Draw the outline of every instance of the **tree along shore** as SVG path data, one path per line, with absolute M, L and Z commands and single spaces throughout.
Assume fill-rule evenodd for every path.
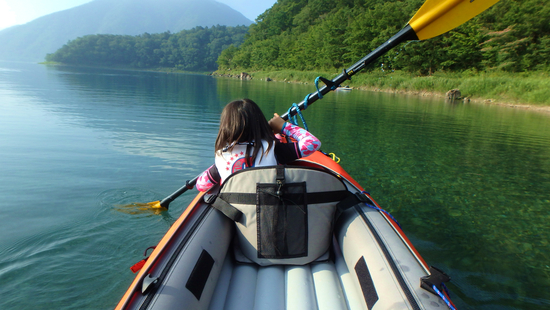
M 130 68 L 137 69 L 152 69 L 161 67 L 167 70 L 175 70 L 203 72 L 215 70 L 218 66 L 216 62 L 222 50 L 232 46 L 239 46 L 243 41 L 248 28 L 244 26 L 228 27 L 219 25 L 211 27 L 199 27 L 174 33 L 167 32 L 155 34 L 145 33 L 137 36 L 101 34 L 83 36 L 69 42 L 55 52 L 46 56 L 46 62 L 81 66 Z
M 354 63 L 398 32 L 422 4 L 424 0 L 346 0 L 340 1 L 318 0 L 279 0 L 249 27 L 233 27 L 217 26 L 209 28 L 198 27 L 177 33 L 145 34 L 138 36 L 94 35 L 82 37 L 70 42 L 53 54 L 47 56 L 48 61 L 67 64 L 106 67 L 126 67 L 143 70 L 166 71 L 217 71 L 220 75 L 248 72 L 255 78 L 311 83 L 317 75 L 332 78 L 345 67 Z M 369 68 L 354 77 L 349 85 L 355 88 L 396 92 L 442 95 L 453 89 L 459 89 L 463 97 L 476 101 L 507 104 L 515 106 L 550 107 L 550 29 L 548 22 L 550 18 L 550 6 L 536 0 L 524 1 L 501 1 L 466 23 L 440 36 L 424 41 L 410 41 L 399 45 L 373 62 Z
M 424 0 L 346 0 L 340 1 L 318 0 L 280 0 L 257 18 L 257 23 L 250 26 L 244 42 L 239 46 L 231 46 L 223 50 L 217 61 L 219 70 L 267 71 L 284 70 L 312 71 L 319 70 L 333 72 L 354 63 L 398 33 L 423 4 Z M 421 76 L 432 76 L 438 72 L 466 72 L 470 71 L 519 73 L 528 72 L 550 72 L 550 8 L 545 1 L 527 0 L 523 1 L 501 1 L 482 13 L 453 30 L 425 41 L 410 41 L 397 46 L 372 62 L 372 68 L 384 69 L 386 73 L 394 70 Z
M 355 88 L 395 92 L 442 95 L 453 89 L 459 89 L 462 95 L 476 101 L 546 109 L 550 104 L 550 29 L 548 22 L 550 18 L 550 7 L 544 1 L 526 0 L 522 1 L 501 1 L 466 23 L 442 35 L 423 41 L 410 41 L 399 45 L 374 61 L 368 69 L 354 76 L 349 85 Z M 323 76 L 330 79 L 380 45 L 401 29 L 423 4 L 424 0 L 346 0 L 340 1 L 318 0 L 279 0 L 271 8 L 257 18 L 257 22 L 250 26 L 245 40 L 239 47 L 231 46 L 223 50 L 217 61 L 219 73 L 234 72 L 248 72 L 255 78 L 312 83 L 316 76 Z
M 422 96 L 445 97 L 447 92 L 457 88 L 461 94 L 460 102 L 474 102 L 541 111 L 550 113 L 550 74 L 542 72 L 526 73 L 513 73 L 495 72 L 491 73 L 470 71 L 459 73 L 450 73 L 438 72 L 430 76 L 416 76 L 402 71 L 386 72 L 367 71 L 356 75 L 341 86 L 348 86 L 353 89 L 394 93 L 412 94 Z M 143 69 L 138 69 L 128 66 L 104 66 L 70 65 L 52 62 L 42 62 L 46 65 L 103 68 L 107 69 L 149 71 L 182 74 L 202 74 L 215 76 L 292 83 L 313 84 L 316 77 L 320 76 L 330 79 L 336 77 L 339 73 L 319 71 L 306 71 L 288 70 L 244 72 L 232 70 L 219 70 L 212 72 L 202 72 L 179 70 L 175 68 L 162 67 Z
M 444 97 L 447 92 L 454 89 L 458 89 L 463 100 L 537 110 L 550 112 L 550 74 L 543 72 L 523 73 L 489 72 L 466 71 L 460 72 L 443 72 L 439 71 L 429 76 L 418 76 L 402 71 L 395 71 L 389 72 L 381 70 L 373 70 L 354 75 L 351 81 L 347 81 L 343 86 L 349 86 L 355 89 L 400 93 L 406 93 L 427 96 L 435 96 Z M 249 75 L 252 79 L 265 81 L 269 80 L 283 82 L 312 84 L 317 76 L 322 76 L 331 79 L 339 74 L 334 72 L 286 70 L 245 72 L 244 76 L 241 71 L 229 70 L 217 70 L 212 75 L 239 78 Z

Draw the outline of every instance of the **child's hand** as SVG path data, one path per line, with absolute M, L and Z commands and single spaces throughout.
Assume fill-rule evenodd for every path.
M 274 133 L 281 133 L 282 130 L 285 123 L 285 121 L 276 113 L 274 113 L 274 115 L 272 119 L 268 122 Z

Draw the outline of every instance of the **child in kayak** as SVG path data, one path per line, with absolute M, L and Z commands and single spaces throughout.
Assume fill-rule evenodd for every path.
M 201 174 L 196 183 L 196 188 L 203 192 L 210 190 L 214 185 L 222 183 L 231 174 L 240 170 L 251 167 L 270 166 L 280 164 L 285 164 L 300 158 L 308 156 L 320 148 L 321 144 L 317 138 L 307 131 L 299 127 L 285 121 L 277 114 L 268 122 L 259 107 L 250 99 L 234 100 L 225 106 L 222 112 L 220 120 L 220 127 L 215 145 L 215 164 Z M 283 143 L 278 140 L 275 134 L 281 133 L 298 141 L 290 143 Z

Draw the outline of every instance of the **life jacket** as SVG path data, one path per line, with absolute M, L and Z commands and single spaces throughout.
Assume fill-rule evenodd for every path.
M 278 165 L 268 167 L 248 168 L 235 173 L 226 179 L 217 195 L 209 201 L 213 206 L 235 222 L 237 227 L 235 247 L 235 259 L 240 262 L 253 263 L 264 266 L 277 264 L 290 265 L 303 265 L 327 256 L 331 244 L 334 220 L 338 213 L 349 206 L 338 205 L 343 199 L 354 195 L 348 191 L 343 181 L 336 175 L 316 168 Z
M 252 161 L 254 162 L 246 162 L 246 152 L 252 153 L 253 147 L 249 147 L 248 143 L 234 145 L 231 151 L 217 152 L 215 158 L 215 163 L 222 181 L 222 184 L 228 176 L 236 172 L 249 167 L 270 166 L 278 164 L 274 153 L 274 144 L 268 153 L 267 151 L 268 145 L 267 141 L 262 140 L 263 149 L 258 153 L 257 158 Z

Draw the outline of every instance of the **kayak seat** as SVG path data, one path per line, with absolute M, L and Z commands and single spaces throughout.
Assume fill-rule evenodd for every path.
M 304 265 L 317 260 L 326 260 L 332 239 L 333 227 L 338 208 L 338 203 L 351 195 L 343 181 L 336 175 L 316 168 L 278 165 L 274 166 L 243 169 L 227 178 L 212 202 L 212 206 L 234 221 L 237 229 L 235 236 L 234 248 L 235 260 L 244 263 L 254 263 L 262 266 L 277 265 Z

